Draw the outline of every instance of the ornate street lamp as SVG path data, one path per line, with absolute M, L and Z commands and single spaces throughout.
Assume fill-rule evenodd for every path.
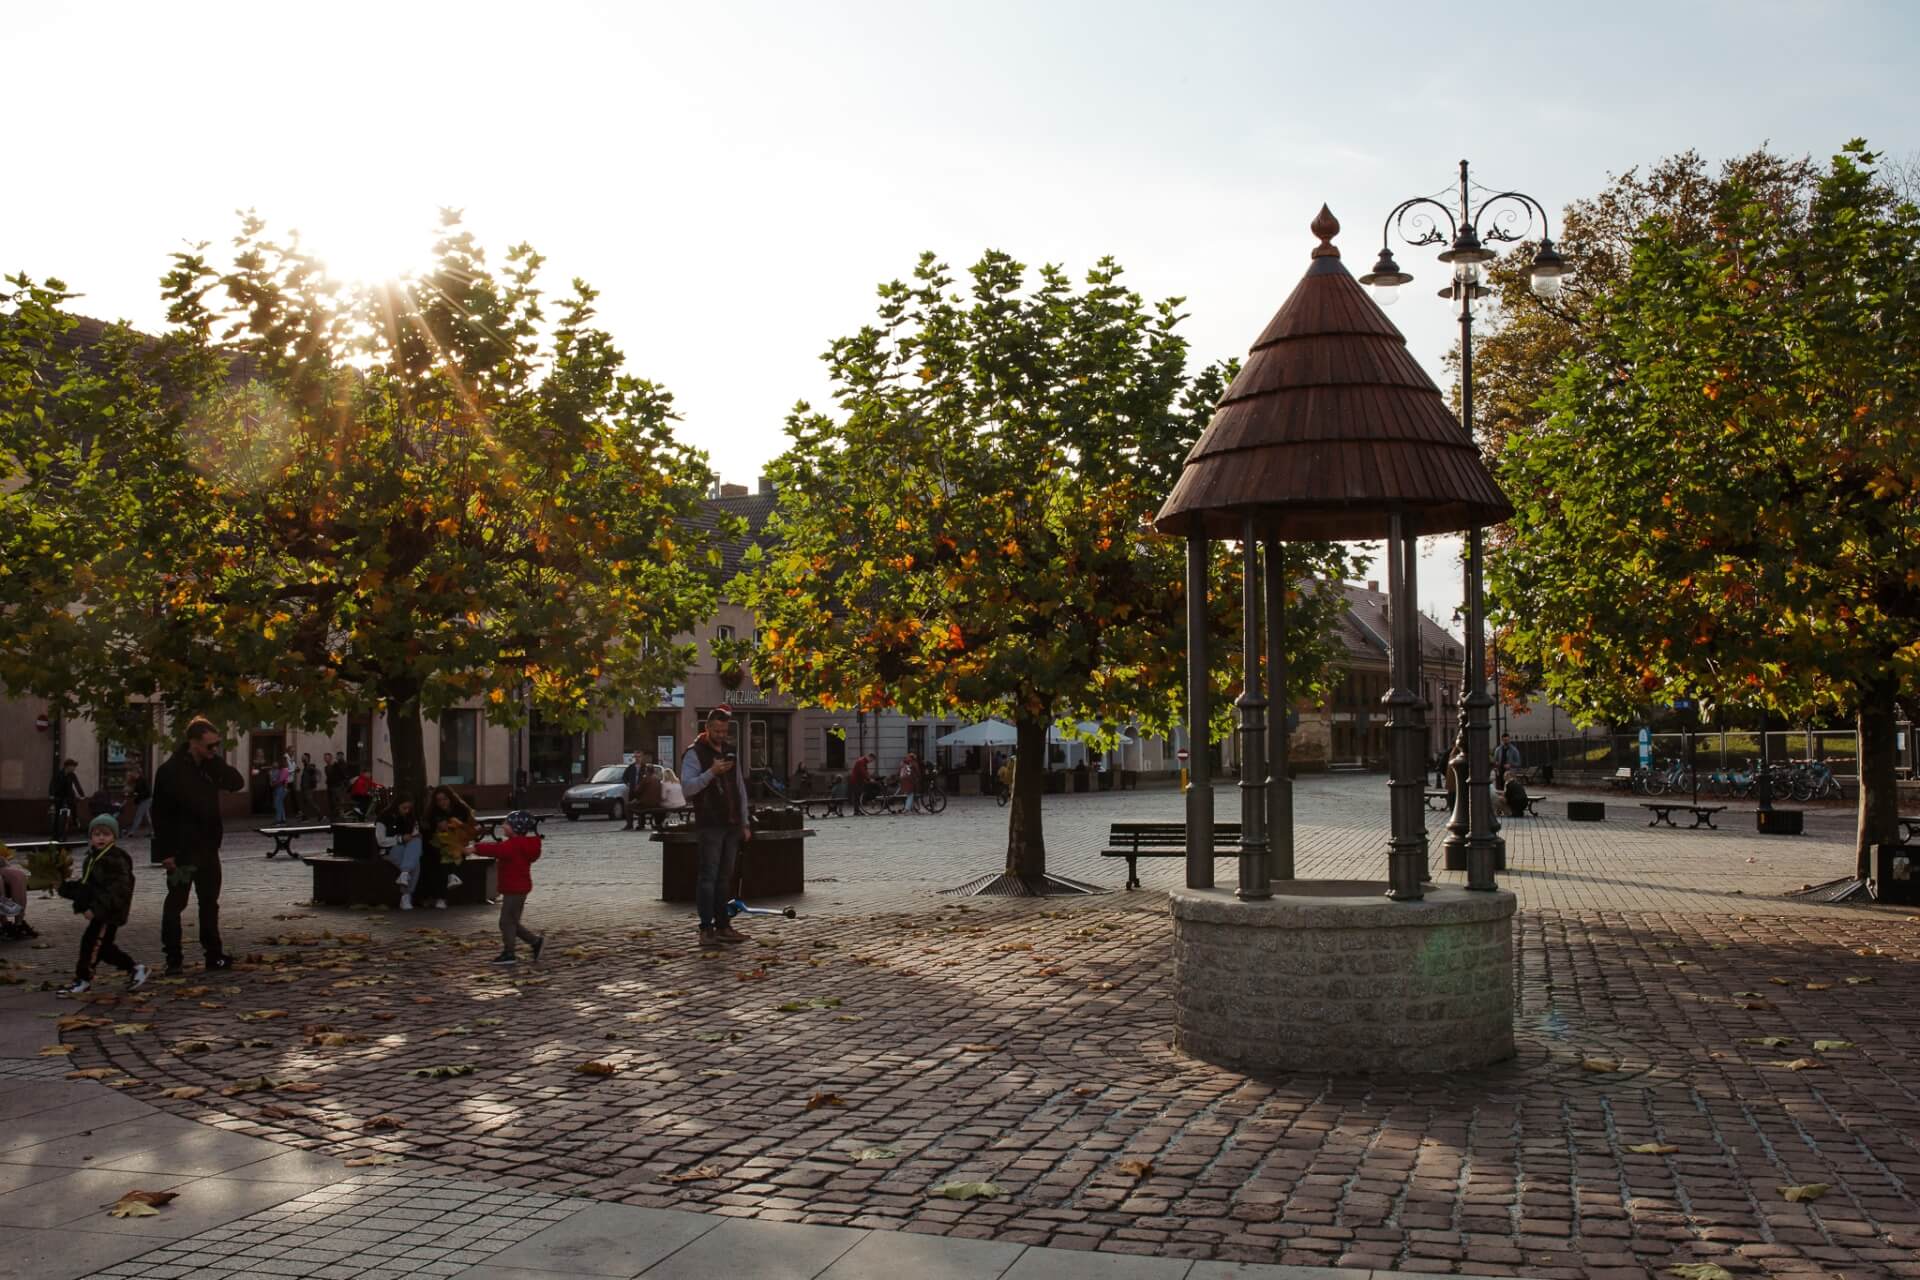
M 1430 197 L 1415 197 L 1395 206 L 1383 224 L 1382 249 L 1372 270 L 1359 278 L 1383 305 L 1392 305 L 1399 287 L 1414 279 L 1393 259 L 1388 242 L 1396 233 L 1407 246 L 1448 245 L 1436 257 L 1453 268 L 1453 280 L 1438 295 L 1458 303 L 1461 338 L 1461 420 L 1469 441 L 1474 439 L 1472 325 L 1478 302 L 1492 294 L 1481 268 L 1498 257 L 1497 245 L 1529 239 L 1538 224 L 1539 243 L 1528 272 L 1533 293 L 1544 300 L 1557 297 L 1569 266 L 1553 245 L 1546 208 L 1535 198 L 1513 190 L 1486 193 L 1472 188 L 1466 159 L 1459 164 L 1458 206 L 1454 210 Z M 1469 530 L 1465 577 L 1467 619 L 1466 670 L 1460 702 L 1460 722 L 1465 734 L 1469 779 L 1458 791 L 1444 846 L 1449 867 L 1466 866 L 1469 889 L 1493 891 L 1502 844 L 1495 835 L 1490 790 L 1490 750 L 1488 713 L 1494 702 L 1487 689 L 1483 579 L 1484 529 L 1477 524 Z

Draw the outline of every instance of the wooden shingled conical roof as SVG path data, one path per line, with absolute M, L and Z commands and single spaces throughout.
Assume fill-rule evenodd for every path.
M 1238 540 L 1251 517 L 1259 534 L 1287 540 L 1367 540 L 1387 537 L 1389 513 L 1400 510 L 1420 534 L 1455 531 L 1501 522 L 1513 511 L 1439 390 L 1406 348 L 1405 339 L 1343 265 L 1332 241 L 1340 225 L 1324 205 L 1311 227 L 1320 240 L 1309 269 L 1260 337 L 1190 454 L 1155 523 L 1161 532 Z

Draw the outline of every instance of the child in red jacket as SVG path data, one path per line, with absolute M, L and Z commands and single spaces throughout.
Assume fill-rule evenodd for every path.
M 530 813 L 516 810 L 504 821 L 512 834 L 505 840 L 475 843 L 473 854 L 492 857 L 496 860 L 501 900 L 500 928 L 503 940 L 503 952 L 491 963 L 508 966 L 517 962 L 515 947 L 517 938 L 529 944 L 533 960 L 537 962 L 545 941 L 544 934 L 534 934 L 520 922 L 525 901 L 532 888 L 530 865 L 541 856 L 542 841 L 537 832 L 537 823 Z

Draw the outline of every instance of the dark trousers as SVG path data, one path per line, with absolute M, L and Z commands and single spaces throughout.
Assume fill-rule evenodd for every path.
M 420 877 L 415 891 L 417 898 L 426 903 L 445 898 L 448 889 L 449 865 L 443 861 L 439 848 L 433 840 L 423 840 L 420 863 Z
M 97 964 L 104 961 L 130 974 L 135 968 L 135 961 L 116 945 L 117 925 L 96 915 L 87 925 L 82 938 L 75 974 L 77 981 L 91 981 Z
M 186 906 L 190 890 L 198 899 L 200 946 L 210 960 L 224 954 L 219 931 L 219 898 L 222 881 L 221 865 L 216 854 L 195 865 L 193 881 L 168 890 L 163 906 L 162 943 L 169 964 L 181 963 L 183 958 L 181 915 Z

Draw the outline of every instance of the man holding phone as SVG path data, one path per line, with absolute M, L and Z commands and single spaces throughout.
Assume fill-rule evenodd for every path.
M 733 929 L 724 909 L 732 888 L 736 863 L 743 844 L 751 839 L 749 800 L 731 740 L 731 712 L 720 705 L 709 712 L 704 730 L 682 756 L 680 778 L 687 802 L 693 806 L 699 849 L 696 893 L 701 943 L 739 944 L 749 939 Z
M 232 967 L 219 933 L 219 902 L 222 880 L 219 854 L 224 834 L 219 792 L 245 790 L 246 778 L 223 758 L 220 731 L 207 719 L 195 717 L 188 726 L 182 744 L 156 772 L 154 780 L 152 856 L 159 858 L 167 873 L 167 892 L 162 909 L 162 942 L 169 974 L 180 974 L 183 965 L 182 916 L 190 894 L 198 898 L 199 938 L 209 971 Z

